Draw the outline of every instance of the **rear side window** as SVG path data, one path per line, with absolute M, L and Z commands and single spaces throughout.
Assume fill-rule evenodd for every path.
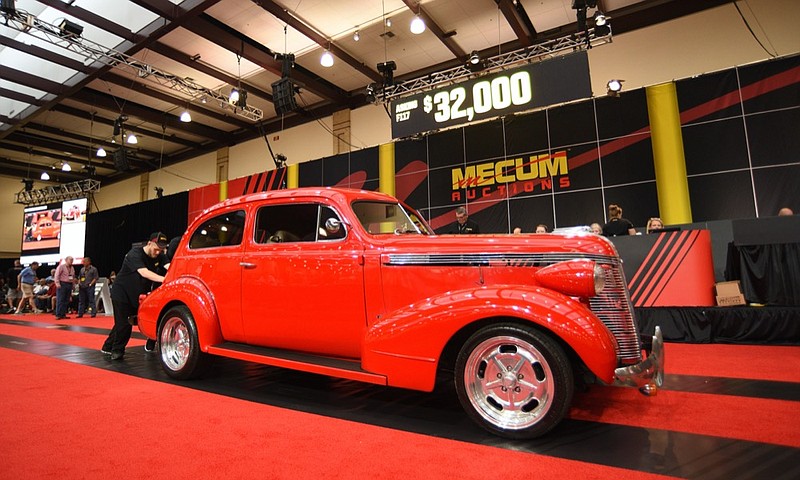
M 327 240 L 337 240 L 345 237 L 345 229 L 336 213 L 329 207 L 311 203 L 309 204 L 293 204 L 264 206 L 258 209 L 254 234 L 256 243 L 280 243 L 311 242 Z
M 198 249 L 237 245 L 241 244 L 245 222 L 245 212 L 241 209 L 216 216 L 208 220 L 198 227 L 192 234 L 189 244 L 189 249 Z

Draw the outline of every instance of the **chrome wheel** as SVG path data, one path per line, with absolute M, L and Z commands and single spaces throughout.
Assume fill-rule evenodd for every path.
M 456 362 L 455 381 L 460 402 L 467 413 L 480 425 L 491 432 L 513 439 L 527 439 L 542 435 L 557 425 L 567 413 L 571 402 L 574 388 L 572 368 L 567 356 L 557 342 L 544 333 L 533 328 L 510 324 L 497 324 L 479 330 L 464 344 Z
M 527 342 L 515 337 L 504 336 L 489 339 L 478 345 L 469 356 L 463 373 L 469 399 L 476 410 L 484 419 L 500 427 L 507 429 L 519 429 L 528 427 L 536 423 L 549 409 L 552 402 L 553 376 L 549 365 L 538 350 Z
M 171 317 L 166 320 L 163 326 L 160 337 L 161 347 L 161 356 L 164 366 L 169 369 L 175 371 L 179 371 L 185 367 L 189 359 L 191 351 L 191 341 L 186 323 L 180 317 Z

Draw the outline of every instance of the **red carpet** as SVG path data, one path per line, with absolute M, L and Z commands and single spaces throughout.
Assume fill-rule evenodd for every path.
M 0 349 L 2 373 L 0 380 L 0 477 L 5 478 L 160 478 L 361 479 L 458 479 L 517 478 L 521 475 L 539 479 L 651 479 L 667 477 L 436 438 L 287 410 L 197 391 L 26 353 Z
M 62 361 L 44 356 L 0 348 L 0 452 L 0 478 L 88 478 L 156 475 L 183 478 L 379 478 L 457 478 L 518 477 L 521 472 L 535 472 L 535 478 L 636 479 L 664 477 L 594 464 L 443 439 L 259 404 Z M 674 431 L 800 448 L 799 402 L 662 389 L 655 398 L 646 398 L 633 389 L 593 386 L 588 393 L 578 394 L 569 416 L 573 419 L 649 428 L 652 436 Z M 800 383 L 800 347 L 671 344 L 666 345 L 667 373 L 714 378 L 726 377 Z M 102 334 L 67 331 L 56 324 L 111 328 L 111 317 L 72 319 L 56 322 L 51 315 L 2 316 L 5 320 L 54 324 L 50 327 L 0 324 L 0 334 L 98 350 L 104 338 Z M 143 340 L 131 340 L 130 347 L 142 348 Z

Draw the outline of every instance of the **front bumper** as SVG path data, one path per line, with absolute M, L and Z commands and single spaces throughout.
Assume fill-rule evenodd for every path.
M 663 338 L 660 327 L 656 326 L 654 334 L 652 338 L 652 346 L 649 355 L 641 362 L 635 365 L 615 369 L 615 378 L 618 383 L 627 386 L 637 387 L 642 394 L 649 396 L 653 396 L 657 394 L 659 388 L 663 386 L 664 370 L 664 361 Z

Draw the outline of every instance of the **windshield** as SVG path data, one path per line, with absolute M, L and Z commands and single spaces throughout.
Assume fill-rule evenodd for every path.
M 353 210 L 361 224 L 368 233 L 376 235 L 387 234 L 415 234 L 430 235 L 430 229 L 421 217 L 415 211 L 405 208 L 402 204 L 381 202 L 360 201 L 352 203 Z

